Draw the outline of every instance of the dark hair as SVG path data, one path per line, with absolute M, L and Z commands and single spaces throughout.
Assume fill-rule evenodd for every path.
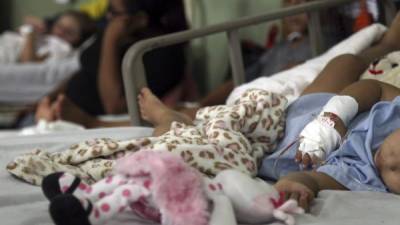
M 80 37 L 79 41 L 75 44 L 72 46 L 77 47 L 78 47 L 91 36 L 96 32 L 96 24 L 94 20 L 92 19 L 85 13 L 73 10 L 69 10 L 64 12 L 61 16 L 70 16 L 77 20 L 77 21 L 79 25 Z

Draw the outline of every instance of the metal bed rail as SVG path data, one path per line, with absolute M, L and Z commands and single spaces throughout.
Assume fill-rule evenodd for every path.
M 147 86 L 146 78 L 146 74 L 143 61 L 143 55 L 147 52 L 154 49 L 185 42 L 190 40 L 215 34 L 225 32 L 227 36 L 229 52 L 229 56 L 234 84 L 237 85 L 244 83 L 244 68 L 238 30 L 244 27 L 255 25 L 266 22 L 301 13 L 308 13 L 310 17 L 309 27 L 310 40 L 312 44 L 312 51 L 314 55 L 320 54 L 322 50 L 322 38 L 320 18 L 318 11 L 329 8 L 341 6 L 357 0 L 319 0 L 291 7 L 284 8 L 259 15 L 245 17 L 235 20 L 208 26 L 202 28 L 189 30 L 161 36 L 140 41 L 132 45 L 125 54 L 122 64 L 122 69 L 125 92 L 129 113 L 132 125 L 138 126 L 144 124 L 140 117 L 136 98 L 141 88 Z M 394 5 L 391 0 L 382 0 L 386 17 L 386 22 L 390 21 L 394 16 L 396 11 Z

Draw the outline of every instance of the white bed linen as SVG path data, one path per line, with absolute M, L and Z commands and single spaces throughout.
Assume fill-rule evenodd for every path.
M 8 138 L 0 138 L 0 165 L 4 168 L 0 170 L 0 212 L 1 224 L 10 225 L 45 225 L 52 224 L 48 211 L 48 202 L 43 195 L 39 187 L 30 185 L 14 178 L 5 169 L 6 164 L 16 156 L 26 152 L 34 148 L 45 148 L 51 151 L 55 151 L 62 150 L 72 144 L 81 141 L 97 137 L 109 137 L 124 140 L 130 138 L 150 135 L 152 130 L 148 128 L 137 128 L 116 128 L 108 129 L 88 130 L 76 132 L 67 132 L 52 134 L 32 136 Z M 389 225 L 398 225 L 400 220 L 400 214 L 397 212 L 400 207 L 400 197 L 392 194 L 365 192 L 327 191 L 323 191 L 316 200 L 312 208 L 311 214 L 302 215 L 296 217 L 299 225 L 327 224 L 328 225 L 373 225 L 382 224 Z M 127 225 L 156 224 L 136 218 L 132 214 L 126 213 L 111 221 L 109 224 Z M 281 223 L 272 223 L 276 225 Z
M 42 97 L 50 92 L 55 88 L 63 81 L 67 79 L 80 69 L 79 56 L 80 55 L 76 54 L 75 55 L 62 60 L 43 63 L 6 64 L 0 64 L 0 102 L 4 103 L 25 104 L 33 103 L 41 99 Z

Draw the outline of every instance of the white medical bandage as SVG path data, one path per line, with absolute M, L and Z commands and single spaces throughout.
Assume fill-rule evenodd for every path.
M 339 96 L 339 95 L 331 98 L 323 108 L 320 114 L 318 115 L 322 116 L 327 112 L 332 113 L 338 116 L 343 122 L 346 127 L 350 121 L 354 118 L 358 111 L 358 104 L 356 100 L 353 97 L 349 96 Z
M 301 151 L 303 155 L 307 153 L 311 157 L 316 157 L 322 160 L 326 159 L 327 156 L 340 145 L 341 137 L 337 130 L 335 129 L 336 117 L 340 118 L 346 127 L 358 112 L 358 103 L 352 96 L 333 96 L 323 108 L 318 117 L 307 125 L 300 134 L 301 139 L 300 140 L 299 151 Z
M 318 118 L 307 125 L 300 134 L 301 137 L 300 142 L 299 149 L 303 154 L 303 155 L 307 153 L 311 157 L 315 156 L 319 159 L 324 160 L 328 154 L 332 151 L 339 145 L 341 141 L 341 137 L 337 130 L 329 124 L 325 123 L 325 122 Z

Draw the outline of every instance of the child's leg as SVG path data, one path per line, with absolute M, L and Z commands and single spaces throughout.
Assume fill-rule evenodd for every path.
M 398 40 L 400 40 L 400 14 L 397 14 L 390 27 L 380 42 L 356 55 L 352 55 L 348 54 L 339 56 L 331 60 L 314 81 L 303 91 L 302 95 L 319 92 L 325 92 L 338 93 L 346 87 L 359 79 L 359 78 L 371 62 L 389 53 L 400 49 L 400 44 Z
M 363 73 L 366 68 L 366 63 L 362 59 L 355 55 L 346 54 L 336 57 L 329 62 L 314 81 L 302 92 L 302 95 L 313 93 L 323 92 L 336 93 L 340 92 L 343 88 L 358 80 L 360 75 Z
M 143 119 L 149 122 L 154 125 L 154 129 L 153 136 L 159 136 L 166 132 L 170 130 L 170 125 L 171 127 L 172 122 L 180 122 L 188 125 L 192 125 L 192 119 L 186 115 L 170 109 L 166 106 L 155 96 L 153 94 L 148 88 L 143 88 L 141 92 L 138 97 L 138 101 L 140 106 L 140 111 Z

